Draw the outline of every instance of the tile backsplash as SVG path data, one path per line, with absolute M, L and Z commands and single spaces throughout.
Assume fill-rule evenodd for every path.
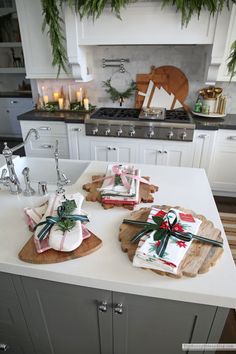
M 205 82 L 207 63 L 211 54 L 211 47 L 207 45 L 195 45 L 177 46 L 171 45 L 153 46 L 149 45 L 145 46 L 140 46 L 135 45 L 131 46 L 94 46 L 92 50 L 93 52 L 93 76 L 94 80 L 88 83 L 80 83 L 73 80 L 37 80 L 37 85 L 40 92 L 42 86 L 50 88 L 51 93 L 57 91 L 61 86 L 66 93 L 69 85 L 74 85 L 76 90 L 81 87 L 86 91 L 91 103 L 98 106 L 119 106 L 118 102 L 113 103 L 103 87 L 103 82 L 111 77 L 116 78 L 120 81 L 125 80 L 131 79 L 135 80 L 138 73 L 149 73 L 152 65 L 158 67 L 164 65 L 172 65 L 177 67 L 183 71 L 189 80 L 189 94 L 186 102 L 192 108 L 196 100 L 198 90 L 206 86 Z M 236 83 L 225 83 L 217 82 L 216 85 L 224 88 L 224 92 L 228 97 L 228 107 L 227 111 L 230 113 L 236 113 Z M 113 67 L 102 68 L 102 58 L 111 59 L 128 58 L 130 61 L 124 64 L 126 71 L 124 74 L 117 74 L 119 68 Z M 135 98 L 133 97 L 124 101 L 124 107 L 133 107 Z M 115 79 L 112 80 L 115 84 Z

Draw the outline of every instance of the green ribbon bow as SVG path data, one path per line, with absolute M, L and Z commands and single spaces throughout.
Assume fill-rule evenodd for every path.
M 124 219 L 123 223 L 127 224 L 131 224 L 139 226 L 143 226 L 142 230 L 137 233 L 131 240 L 132 243 L 138 241 L 142 236 L 147 235 L 154 231 L 155 231 L 153 237 L 154 241 L 160 241 L 159 247 L 157 247 L 156 252 L 159 257 L 162 258 L 165 252 L 168 243 L 171 236 L 173 236 L 180 240 L 188 242 L 194 239 L 201 242 L 208 243 L 215 246 L 220 247 L 224 247 L 222 242 L 206 238 L 206 237 L 195 235 L 189 232 L 181 232 L 173 230 L 174 227 L 178 221 L 177 214 L 172 210 L 165 215 L 165 219 L 159 216 L 153 216 L 152 219 L 155 223 L 137 221 L 133 220 Z M 175 216 L 173 221 L 170 223 L 170 215 L 172 214 Z M 165 221 L 167 221 L 167 225 L 163 228 L 162 226 Z
M 67 214 L 65 206 L 59 206 L 57 209 L 57 216 L 47 216 L 45 221 L 38 223 L 34 228 L 34 232 L 40 225 L 45 225 L 42 229 L 38 234 L 37 236 L 40 241 L 41 241 L 46 238 L 53 225 L 62 223 L 63 221 L 65 224 L 65 232 L 66 230 L 70 231 L 73 227 L 75 225 L 75 221 L 88 222 L 89 220 L 87 216 L 85 215 L 76 215 Z

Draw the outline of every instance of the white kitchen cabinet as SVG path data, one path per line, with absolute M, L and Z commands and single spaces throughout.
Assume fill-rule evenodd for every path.
M 145 141 L 139 144 L 139 163 L 158 165 L 176 166 L 187 167 L 192 167 L 193 151 L 193 142 L 175 142 L 163 141 L 159 141 L 154 141 L 151 143 L 145 143 Z
M 48 29 L 46 28 L 44 33 L 42 33 L 42 25 L 43 21 L 41 1 L 21 0 L 16 0 L 16 5 L 20 29 L 26 69 L 26 77 L 32 79 L 53 79 L 57 78 L 57 67 L 52 67 L 52 51 L 49 38 L 47 34 Z M 71 77 L 69 67 L 68 70 L 68 75 L 61 70 L 60 78 L 66 78 Z
M 0 100 L 0 136 L 11 137 L 21 137 L 21 130 L 19 121 L 17 120 L 17 116 L 24 113 L 29 110 L 33 109 L 33 102 L 32 98 L 23 98 L 5 97 L 1 97 Z
M 217 135 L 218 131 L 217 130 L 213 131 L 207 130 L 196 130 L 194 134 L 194 150 L 193 163 L 193 167 L 200 168 L 204 168 L 207 175 L 209 176 L 209 172 L 212 160 L 212 158 L 214 151 L 215 142 Z
M 66 124 L 67 126 L 68 139 L 69 149 L 69 153 L 70 159 L 86 160 L 90 160 L 91 158 L 90 154 L 89 137 L 85 137 L 85 125 L 83 124 L 78 124 L 75 123 L 71 124 Z
M 25 151 L 27 156 L 34 157 L 53 157 L 55 149 L 56 144 L 56 140 L 58 140 L 59 146 L 59 158 L 69 158 L 68 140 L 67 135 L 66 126 L 64 122 L 30 121 L 20 121 L 23 139 L 25 139 L 28 132 L 32 127 L 38 130 L 40 136 L 38 140 L 35 140 L 33 136 L 25 145 Z
M 218 133 L 215 146 L 212 162 L 210 170 L 210 183 L 213 191 L 220 192 L 236 193 L 236 130 L 219 130 Z
M 230 80 L 230 76 L 228 73 L 227 65 L 228 61 L 227 60 L 230 54 L 230 49 L 232 44 L 236 39 L 236 5 L 234 4 L 232 8 L 229 26 L 228 33 L 226 41 L 225 50 L 223 58 L 222 63 L 220 66 L 218 73 L 217 81 L 228 81 Z M 236 81 L 236 76 L 232 77 L 232 81 Z
M 112 138 L 114 139 L 100 138 L 90 138 L 90 152 L 91 160 L 101 161 L 122 162 L 132 163 L 136 162 L 136 146 L 134 142 L 126 139 L 120 139 Z

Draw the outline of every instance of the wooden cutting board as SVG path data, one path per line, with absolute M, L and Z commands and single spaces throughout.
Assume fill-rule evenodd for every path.
M 18 255 L 21 260 L 29 263 L 40 264 L 44 264 L 57 263 L 82 257 L 88 255 L 93 252 L 99 249 L 102 245 L 102 240 L 97 237 L 97 236 L 90 232 L 91 236 L 83 241 L 81 245 L 78 248 L 71 252 L 62 252 L 51 249 L 42 253 L 37 253 L 35 246 L 34 241 L 32 236 L 22 249 Z
M 223 253 L 223 248 L 201 243 L 194 240 L 184 258 L 180 266 L 179 273 L 176 275 L 156 270 L 151 270 L 154 272 L 161 275 L 166 275 L 170 277 L 179 278 L 183 276 L 190 277 L 194 277 L 200 274 L 208 272 L 211 267 L 214 266 L 217 261 Z M 131 262 L 132 262 L 136 249 L 138 244 L 129 242 L 133 237 L 141 228 L 133 225 L 121 224 L 119 232 L 119 239 L 121 243 L 121 247 L 124 252 L 126 252 Z M 216 229 L 211 221 L 207 220 L 203 215 L 197 215 L 192 211 L 179 207 L 173 207 L 179 209 L 186 213 L 191 213 L 195 217 L 199 218 L 202 222 L 198 232 L 198 234 L 214 240 L 223 241 L 220 230 Z M 146 221 L 150 212 L 151 208 L 142 208 L 139 210 L 135 211 L 130 215 L 129 219 L 142 221 Z M 172 206 L 160 205 L 156 207 L 168 211 Z
M 189 88 L 188 79 L 182 71 L 176 67 L 172 66 L 163 66 L 159 67 L 151 66 L 151 72 L 147 74 L 137 74 L 136 77 L 137 92 L 141 92 L 146 93 L 147 91 L 150 80 L 152 80 L 154 84 L 149 101 L 149 107 L 151 100 L 152 96 L 154 92 L 155 87 L 162 87 L 170 94 L 172 93 L 175 97 L 172 104 L 173 109 L 176 99 L 182 104 L 184 108 L 188 110 L 190 108 L 185 104 L 185 100 L 187 97 L 189 92 Z M 141 109 L 145 98 L 145 97 L 140 95 L 137 93 L 136 98 L 135 107 Z
M 105 176 L 103 175 L 95 175 L 97 176 L 92 176 L 92 182 L 91 182 L 83 185 L 83 189 L 87 191 L 89 195 L 85 196 L 87 201 L 95 202 L 97 201 L 101 203 L 104 209 L 110 209 L 116 206 L 118 206 L 126 208 L 126 209 L 133 210 L 135 206 L 133 205 L 123 203 L 121 204 L 102 203 L 102 199 L 101 194 L 98 190 L 102 185 L 103 184 L 103 180 L 97 182 L 93 182 L 94 181 L 98 179 L 100 179 Z M 151 184 L 151 185 L 143 183 L 140 183 L 140 191 L 139 189 L 140 197 L 139 202 L 150 203 L 152 203 L 154 199 L 152 194 L 150 193 L 155 193 L 158 189 L 158 187 Z M 150 177 L 141 177 L 149 181 Z

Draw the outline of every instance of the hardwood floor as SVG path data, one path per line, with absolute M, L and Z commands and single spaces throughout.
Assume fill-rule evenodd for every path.
M 224 329 L 221 336 L 220 343 L 235 343 L 236 345 L 236 314 L 235 309 L 231 309 L 227 318 Z M 215 201 L 219 212 L 236 213 L 236 198 L 223 197 L 215 196 Z M 223 351 L 217 351 L 217 354 L 224 354 L 227 352 Z

